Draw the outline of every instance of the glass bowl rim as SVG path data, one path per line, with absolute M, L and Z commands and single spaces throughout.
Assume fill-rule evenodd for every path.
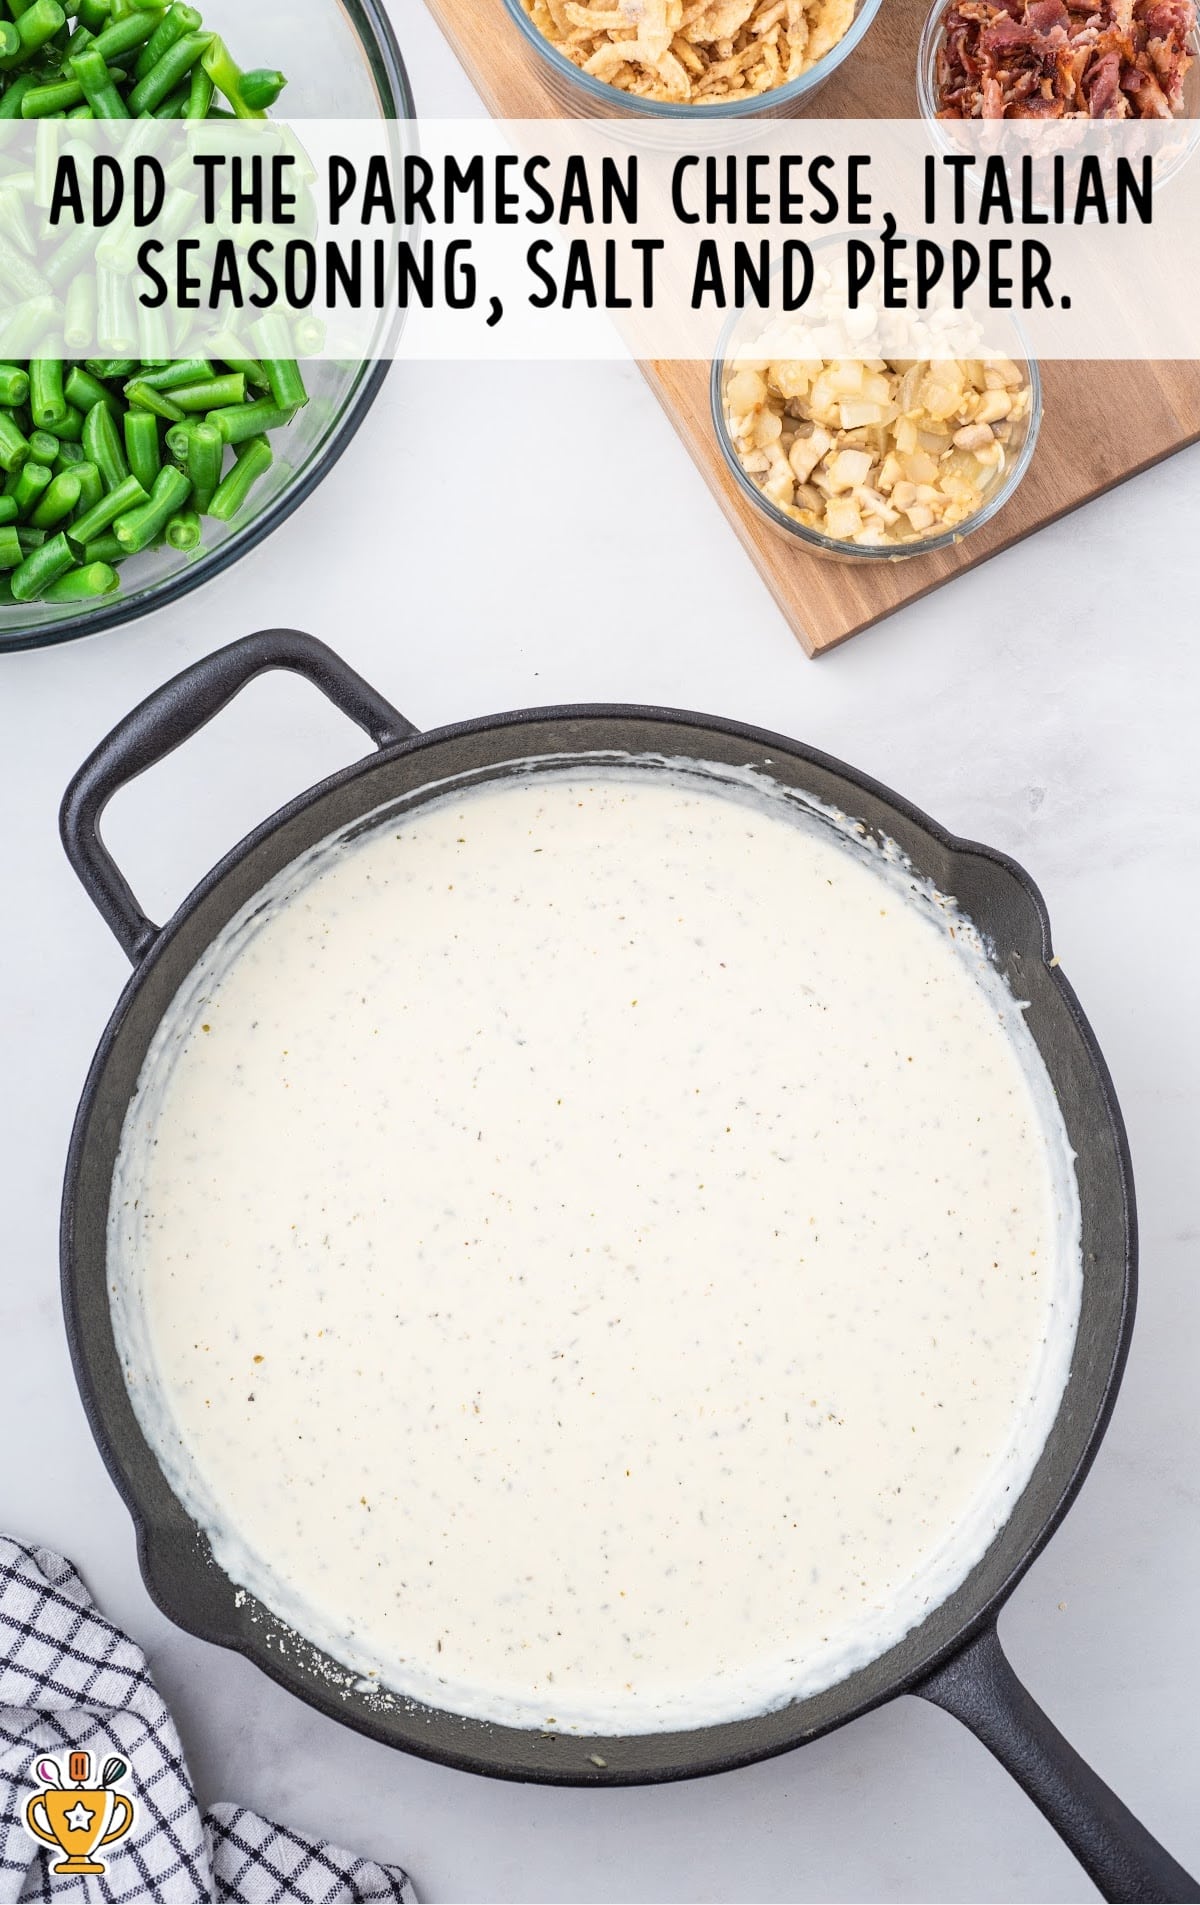
M 828 78 L 858 46 L 879 13 L 883 0 L 858 0 L 856 13 L 845 34 L 821 59 L 798 78 L 746 99 L 698 106 L 687 102 L 649 100 L 629 93 L 582 71 L 543 35 L 526 12 L 521 0 L 503 0 L 504 9 L 538 57 L 546 62 L 561 79 L 599 105 L 614 101 L 612 112 L 599 116 L 612 118 L 635 117 L 663 121 L 744 119 L 778 113 L 781 107 L 800 99 Z
M 716 437 L 723 459 L 741 494 L 747 497 L 771 524 L 813 552 L 850 562 L 905 560 L 955 547 L 991 520 L 1012 499 L 1028 471 L 1036 449 L 1043 416 L 1043 386 L 1038 362 L 1026 349 L 1019 329 L 1015 327 L 1024 352 L 1020 360 L 1026 368 L 1031 396 L 1025 436 L 1014 463 L 980 509 L 950 530 L 902 544 L 859 545 L 825 535 L 787 516 L 768 499 L 744 469 L 734 447 L 725 417 L 723 385 L 729 362 L 727 353 L 737 323 L 746 313 L 738 312 L 727 322 L 711 366 L 710 403 Z
M 118 593 L 106 599 L 81 606 L 79 612 L 41 628 L 6 630 L 0 621 L 0 655 L 63 645 L 127 624 L 173 605 L 226 571 L 259 546 L 307 500 L 343 456 L 379 395 L 392 364 L 387 358 L 368 364 L 351 392 L 347 408 L 337 420 L 327 441 L 308 464 L 254 520 L 208 555 L 183 564 L 178 570 L 134 595 Z M 384 118 L 412 121 L 416 117 L 411 85 L 397 35 L 382 0 L 335 0 L 336 10 L 344 16 L 362 41 L 371 69 L 383 95 Z

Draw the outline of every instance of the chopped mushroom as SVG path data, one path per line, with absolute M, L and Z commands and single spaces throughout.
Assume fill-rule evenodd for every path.
M 725 385 L 725 415 L 733 447 L 744 470 L 781 513 L 830 537 L 864 546 L 911 543 L 963 524 L 978 511 L 1006 467 L 1013 428 L 1027 421 L 1032 395 L 1024 371 L 1010 359 L 903 361 L 873 360 L 742 362 L 731 370 Z

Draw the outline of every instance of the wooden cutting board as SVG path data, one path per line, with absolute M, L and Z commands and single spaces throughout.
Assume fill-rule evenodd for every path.
M 1045 413 L 1037 451 L 1025 481 L 1005 510 L 958 549 L 870 569 L 818 558 L 795 548 L 740 496 L 728 476 L 712 432 L 707 367 L 693 362 L 645 362 L 642 370 L 800 642 L 811 657 L 819 655 L 1029 534 L 1200 438 L 1200 363 L 1050 363 L 1043 365 Z M 499 118 L 530 119 L 561 116 L 536 66 L 494 0 L 426 0 L 487 108 Z M 915 62 L 927 0 L 884 0 L 878 17 L 859 47 L 815 98 L 814 111 L 824 118 L 916 116 Z

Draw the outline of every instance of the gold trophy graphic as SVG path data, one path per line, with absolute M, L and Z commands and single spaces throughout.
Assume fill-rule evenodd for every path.
M 100 1847 L 118 1842 L 129 1832 L 135 1816 L 133 1801 L 110 1788 L 129 1771 L 124 1761 L 114 1757 L 105 1762 L 98 1786 L 91 1786 L 92 1760 L 87 1752 L 71 1752 L 69 1759 L 70 1786 L 64 1785 L 58 1766 L 52 1759 L 40 1758 L 35 1769 L 44 1789 L 26 1804 L 25 1825 L 32 1835 L 65 1855 L 52 1869 L 58 1875 L 102 1875 L 107 1868 L 93 1856 Z

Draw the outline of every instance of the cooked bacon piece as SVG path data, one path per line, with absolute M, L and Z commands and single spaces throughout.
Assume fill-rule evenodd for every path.
M 1070 116 L 1078 116 L 1086 111 L 1086 103 L 1083 96 L 1082 80 L 1092 55 L 1091 44 L 1086 42 L 1081 45 L 1070 44 L 1059 52 L 1056 64 L 1057 92 L 1064 104 L 1064 112 Z
M 1070 30 L 1070 15 L 1062 0 L 1030 0 L 1026 10 L 1026 21 L 1037 36 L 1048 36 L 1060 29 L 1064 35 Z
M 980 50 L 987 59 L 994 61 L 999 56 L 1032 47 L 1034 39 L 1033 30 L 1023 21 L 1016 20 L 1006 13 L 1000 13 L 982 32 L 979 39 Z
M 1039 96 L 1030 99 L 1014 109 L 1012 116 L 1045 119 L 1058 119 L 1064 117 L 1064 105 L 1062 99 Z
M 985 118 L 1005 118 L 1005 101 L 1002 87 L 998 78 L 993 75 L 988 75 L 983 78 L 981 116 Z
M 1122 80 L 1122 89 L 1130 96 L 1137 116 L 1166 119 L 1173 116 L 1170 103 L 1154 76 L 1150 73 L 1138 68 L 1127 73 Z
M 1148 69 L 1143 65 L 1143 69 L 1152 71 L 1166 97 L 1172 115 L 1179 115 L 1183 109 L 1183 81 L 1189 64 L 1189 60 L 1180 61 L 1176 51 L 1169 42 L 1155 39 L 1149 41 L 1145 50 L 1149 63 Z
M 1137 11 L 1137 18 L 1149 38 L 1174 39 L 1180 46 L 1185 43 L 1195 24 L 1196 10 L 1192 0 L 1154 0 Z
M 1114 49 L 1106 52 L 1092 62 L 1085 83 L 1089 115 L 1092 119 L 1126 117 L 1129 111 L 1127 100 L 1120 90 L 1121 72 L 1121 54 Z
M 1067 0 L 948 0 L 935 73 L 941 118 L 1169 117 L 1182 112 L 1184 79 L 1192 63 L 1191 42 L 1196 23 L 1196 0 L 1101 0 L 1092 12 Z

